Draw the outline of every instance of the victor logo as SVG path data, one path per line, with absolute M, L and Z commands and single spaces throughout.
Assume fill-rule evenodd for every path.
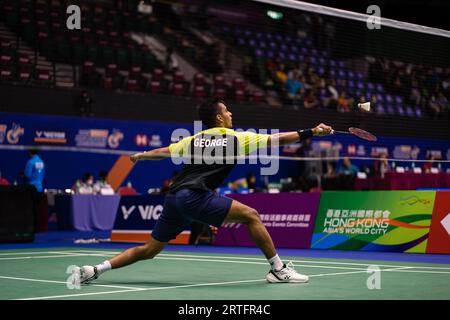
M 129 217 L 135 210 L 137 208 L 143 220 L 158 220 L 161 213 L 163 209 L 163 205 L 140 205 L 136 206 L 134 205 L 132 206 L 127 208 L 126 206 L 121 206 L 121 208 L 124 220 L 127 220 Z

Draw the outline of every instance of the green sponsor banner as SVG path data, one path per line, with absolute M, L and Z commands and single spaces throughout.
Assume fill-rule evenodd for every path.
M 436 192 L 432 191 L 364 191 L 362 192 L 322 192 L 312 240 L 311 248 L 324 249 L 406 252 L 425 253 L 430 227 Z

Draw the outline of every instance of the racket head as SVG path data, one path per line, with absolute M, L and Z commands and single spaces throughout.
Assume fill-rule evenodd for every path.
M 362 139 L 369 141 L 377 141 L 377 137 L 374 135 L 362 129 L 353 127 L 351 127 L 348 129 L 350 133 Z

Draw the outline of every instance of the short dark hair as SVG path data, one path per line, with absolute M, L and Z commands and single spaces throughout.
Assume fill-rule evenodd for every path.
M 86 172 L 83 176 L 82 181 L 85 182 L 91 177 L 93 177 L 93 176 L 90 172 Z
M 198 110 L 198 114 L 200 119 L 205 126 L 209 128 L 212 128 L 217 126 L 216 121 L 216 117 L 219 112 L 219 106 L 218 108 L 219 103 L 224 103 L 222 99 L 216 98 L 215 98 L 211 100 L 203 103 L 199 106 Z
M 28 153 L 32 156 L 36 155 L 37 153 L 38 155 L 38 149 L 36 147 L 32 147 L 28 149 Z
M 100 179 L 106 180 L 107 176 L 108 176 L 108 172 L 106 171 L 100 171 L 99 176 Z

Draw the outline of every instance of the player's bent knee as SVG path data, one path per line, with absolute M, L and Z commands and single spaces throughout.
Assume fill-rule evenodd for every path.
M 162 251 L 162 248 L 158 248 L 153 246 L 147 245 L 145 245 L 144 248 L 144 259 L 151 259 L 153 258 Z
M 247 223 L 256 223 L 261 222 L 259 214 L 257 210 L 250 207 L 246 213 Z

